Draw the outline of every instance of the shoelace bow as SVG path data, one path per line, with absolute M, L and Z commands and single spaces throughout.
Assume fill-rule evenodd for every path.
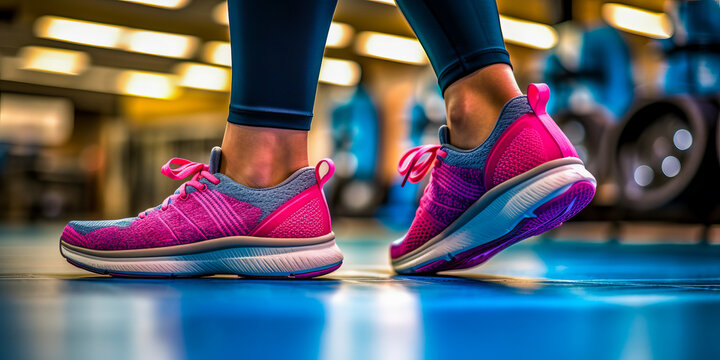
M 398 168 L 399 173 L 404 176 L 401 186 L 404 186 L 407 181 L 414 183 L 421 181 L 434 164 L 438 153 L 445 153 L 441 150 L 441 145 L 420 145 L 409 150 L 404 154 L 399 163 Z M 423 161 L 417 162 L 426 154 L 430 154 Z M 411 159 L 407 161 L 409 157 Z
M 202 163 L 193 162 L 189 160 L 180 158 L 171 158 L 161 169 L 161 173 L 173 180 L 181 180 L 192 175 L 191 179 L 180 186 L 178 193 L 169 196 L 162 202 L 161 210 L 166 210 L 171 202 L 178 198 L 187 199 L 187 194 L 186 190 L 187 186 L 191 186 L 201 191 L 206 189 L 207 185 L 198 180 L 205 178 L 214 184 L 218 184 L 220 180 L 209 172 L 209 166 Z M 150 208 L 137 215 L 143 219 L 153 208 Z M 175 168 L 171 168 L 171 165 L 180 165 Z

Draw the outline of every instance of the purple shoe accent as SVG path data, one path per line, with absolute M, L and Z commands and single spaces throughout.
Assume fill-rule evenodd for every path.
M 582 181 L 572 185 L 568 190 L 542 205 L 534 211 L 536 217 L 525 219 L 506 235 L 498 239 L 455 255 L 451 260 L 438 260 L 422 266 L 415 270 L 415 274 L 429 274 L 441 271 L 465 269 L 476 266 L 483 263 L 502 250 L 524 239 L 538 235 L 557 227 L 580 211 L 589 204 L 595 194 L 595 187 L 591 182 Z
M 315 271 L 304 273 L 294 275 L 296 279 L 305 279 L 317 277 L 324 275 L 325 275 L 334 271 L 341 267 L 342 263 L 343 262 L 340 262 L 330 267 L 323 269 Z
M 101 275 L 108 275 L 114 277 L 126 278 L 149 279 L 161 279 L 184 278 L 191 278 L 203 276 L 210 276 L 214 274 L 192 275 L 161 274 L 128 273 L 116 272 L 95 268 L 66 258 L 66 261 L 72 265 L 87 271 Z
M 127 278 L 152 279 L 170 279 L 176 277 L 171 274 L 137 274 L 131 273 L 111 272 L 111 271 L 106 273 L 112 277 Z
M 78 262 L 76 262 L 70 259 L 66 258 L 66 261 L 72 265 L 87 271 L 95 273 L 102 275 L 106 275 L 109 273 L 106 271 L 94 268 Z
M 65 259 L 69 263 L 79 268 L 102 275 L 109 275 L 114 277 L 129 278 L 136 278 L 161 279 L 184 278 L 188 278 L 199 277 L 200 275 L 183 275 L 179 276 L 174 274 L 155 274 L 133 273 L 128 273 L 109 271 L 99 269 L 82 264 L 69 259 Z M 244 278 L 261 279 L 285 279 L 310 279 L 328 274 L 336 270 L 342 266 L 342 261 L 327 267 L 320 269 L 302 273 L 285 275 L 283 276 L 269 276 L 239 275 Z M 203 276 L 210 276 L 213 274 L 201 275 Z
M 324 268 L 312 270 L 308 272 L 298 273 L 291 273 L 287 275 L 265 275 L 241 274 L 237 275 L 244 278 L 253 279 L 278 280 L 299 279 L 308 279 L 328 274 L 336 270 L 341 267 L 343 262 L 342 261 L 328 266 Z
M 440 243 L 453 234 L 445 230 L 477 201 L 481 202 L 485 193 L 503 184 L 508 184 L 535 169 L 539 169 L 546 164 L 551 165 L 565 159 L 572 161 L 577 158 L 577 154 L 570 142 L 546 112 L 545 106 L 549 98 L 549 88 L 543 84 L 531 84 L 528 88 L 528 97 L 515 97 L 505 105 L 491 134 L 480 146 L 470 150 L 457 149 L 448 143 L 448 128 L 441 128 L 440 134 L 441 146 L 433 145 L 419 146 L 408 151 L 403 157 L 399 165 L 399 172 L 412 182 L 417 182 L 430 170 L 431 161 L 420 161 L 428 153 L 436 155 L 430 181 L 424 192 L 411 227 L 404 238 L 392 243 L 390 253 L 395 269 L 402 273 L 429 273 L 445 270 L 466 268 L 482 263 L 499 251 L 524 238 L 541 233 L 559 225 L 587 205 L 594 194 L 594 179 L 581 165 L 579 171 L 585 171 L 583 181 L 576 179 L 553 190 L 559 191 L 569 185 L 568 191 L 542 205 L 543 197 L 535 198 L 536 204 L 528 204 L 526 211 L 535 210 L 536 218 L 522 219 L 515 213 L 518 209 L 496 209 L 481 216 L 496 216 L 504 221 L 507 214 L 514 222 L 502 223 L 503 229 L 515 226 L 513 230 L 499 239 L 490 241 L 481 229 L 474 229 L 466 235 L 472 242 L 463 244 L 454 243 L 453 248 L 464 252 L 452 254 L 449 247 L 424 246 L 431 240 Z M 545 209 L 546 204 L 561 204 L 565 196 L 577 202 L 564 204 L 563 213 L 558 213 L 556 218 L 548 218 L 546 214 L 554 214 L 555 210 Z M 577 198 L 573 192 L 587 191 L 589 196 Z M 426 260 L 414 268 L 407 266 Z M 487 224 L 494 221 L 489 218 L 485 218 Z M 497 237 L 505 231 L 496 231 Z M 405 159 L 412 159 L 407 165 Z
M 438 159 L 432 171 L 432 178 L 425 190 L 412 224 L 403 242 L 391 244 L 391 258 L 398 258 L 420 247 L 428 240 L 437 235 L 450 224 L 454 221 L 484 193 L 484 189 L 482 185 L 482 171 L 478 169 L 464 168 L 447 164 Z

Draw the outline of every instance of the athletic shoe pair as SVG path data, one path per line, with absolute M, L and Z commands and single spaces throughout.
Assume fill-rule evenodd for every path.
M 172 277 L 235 274 L 245 277 L 311 278 L 329 273 L 341 266 L 343 256 L 335 241 L 328 208 L 321 186 L 333 175 L 334 166 L 331 160 L 322 160 L 317 166 L 300 169 L 278 186 L 256 189 L 241 185 L 219 172 L 221 150 L 217 147 L 212 150 L 209 165 L 174 158 L 162 167 L 162 173 L 175 180 L 193 176 L 159 206 L 140 213 L 137 217 L 107 221 L 72 221 L 64 229 L 60 243 L 61 253 L 70 263 L 93 272 L 118 276 L 147 277 Z M 424 192 L 411 227 L 404 237 L 392 243 L 390 253 L 393 268 L 399 274 L 427 274 L 476 266 L 510 245 L 558 226 L 584 208 L 594 196 L 596 182 L 578 157 L 572 145 L 545 111 L 549 90 L 545 84 L 531 84 L 527 95 L 514 98 L 506 104 L 490 136 L 474 150 L 461 150 L 447 143 L 447 127 L 440 128 L 440 145 L 419 146 L 408 151 L 400 162 L 399 170 L 405 181 L 418 182 L 432 169 L 430 181 Z

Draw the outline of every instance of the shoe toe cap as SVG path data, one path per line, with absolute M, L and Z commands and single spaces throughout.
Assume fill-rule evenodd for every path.
M 65 228 L 61 236 L 61 240 L 68 244 L 85 248 L 99 250 L 108 250 L 121 249 L 128 245 L 123 242 L 116 240 L 123 237 L 119 233 L 125 230 L 131 225 L 135 218 L 125 218 L 127 219 L 92 221 L 71 221 Z
M 403 241 L 405 239 L 403 238 L 397 240 L 392 242 L 390 246 L 390 255 L 391 259 L 395 259 L 400 257 L 406 254 L 407 253 L 407 249 Z
M 77 230 L 75 226 L 73 226 L 80 222 L 73 221 L 66 225 L 62 233 L 60 240 L 65 243 L 76 246 L 87 248 L 93 248 L 93 242 L 86 238 L 87 237 Z

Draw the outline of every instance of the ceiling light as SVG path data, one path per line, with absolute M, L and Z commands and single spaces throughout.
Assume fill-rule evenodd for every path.
M 343 23 L 332 22 L 330 26 L 326 42 L 326 47 L 335 48 L 342 48 L 348 46 L 352 39 L 353 34 L 354 30 L 351 26 Z
M 214 64 L 227 66 L 231 66 L 231 47 L 229 42 L 211 41 L 206 43 L 203 50 L 203 59 L 208 62 Z
M 176 80 L 174 76 L 166 74 L 127 70 L 120 73 L 117 80 L 118 91 L 122 94 L 153 98 L 168 99 L 175 97 L 178 92 L 176 85 Z
M 658 39 L 665 39 L 671 37 L 673 33 L 673 28 L 670 19 L 663 13 L 653 12 L 630 6 L 614 3 L 607 3 L 602 6 L 602 14 L 604 19 L 611 25 L 619 29 L 640 35 Z
M 504 16 L 500 16 L 500 23 L 504 39 L 509 43 L 539 49 L 549 49 L 555 46 L 558 41 L 558 35 L 554 28 L 547 25 L 518 19 Z
M 89 63 L 89 57 L 87 53 L 79 51 L 66 50 L 35 46 L 27 46 L 20 49 L 19 56 L 22 69 L 48 72 L 72 75 L 77 75 L 86 70 Z
M 39 37 L 101 47 L 113 48 L 118 46 L 123 32 L 123 28 L 119 26 L 110 25 L 53 16 L 43 16 L 36 21 L 34 27 L 35 35 Z
M 427 58 L 423 49 L 419 42 L 415 39 L 394 35 L 367 31 L 359 33 L 356 43 L 356 51 L 363 55 L 378 58 L 406 63 L 418 65 L 427 64 Z
M 129 51 L 147 54 L 177 58 L 188 58 L 192 56 L 199 43 L 198 38 L 193 36 L 135 29 L 119 26 L 51 16 L 43 16 L 35 22 L 35 34 L 39 37 L 81 44 Z
M 395 6 L 396 5 L 395 0 L 369 0 L 371 1 L 379 3 L 388 4 L 386 5 L 391 5 Z
M 175 69 L 175 73 L 180 77 L 179 86 L 201 89 L 219 91 L 225 91 L 229 90 L 230 84 L 230 70 L 221 67 L 192 63 L 181 63 Z
M 141 30 L 129 30 L 125 38 L 126 43 L 123 48 L 129 51 L 160 56 L 179 58 L 190 58 L 198 46 L 199 40 L 193 36 Z
M 320 70 L 319 81 L 326 83 L 343 86 L 352 86 L 357 84 L 360 78 L 361 70 L 360 65 L 353 61 L 329 58 L 324 58 Z
M 223 1 L 215 6 L 212 11 L 212 17 L 215 22 L 220 24 L 227 25 L 229 24 L 228 7 L 227 2 Z
M 172 9 L 178 9 L 186 6 L 191 0 L 121 0 L 121 1 L 134 3 L 163 8 Z

